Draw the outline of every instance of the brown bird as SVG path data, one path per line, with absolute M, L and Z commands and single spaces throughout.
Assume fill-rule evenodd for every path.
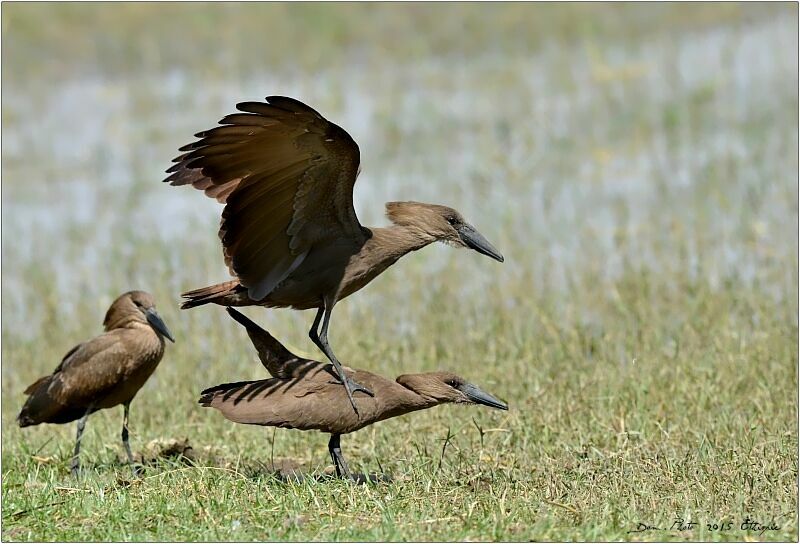
M 446 403 L 480 404 L 504 410 L 508 410 L 508 405 L 451 372 L 437 372 L 403 375 L 392 381 L 366 371 L 344 367 L 347 377 L 365 385 L 375 391 L 375 396 L 360 399 L 360 411 L 356 415 L 350 408 L 348 397 L 337 382 L 332 381 L 336 376 L 330 364 L 299 357 L 291 353 L 266 331 L 239 312 L 229 307 L 228 313 L 246 328 L 262 363 L 274 378 L 270 379 L 223 384 L 204 390 L 199 401 L 203 406 L 217 408 L 228 419 L 237 423 L 319 431 L 330 433 L 329 450 L 338 477 L 351 477 L 347 464 L 340 450 L 340 435 L 353 432 L 379 421 Z
M 72 348 L 65 356 L 52 374 L 41 378 L 27 388 L 24 393 L 29 396 L 17 418 L 20 428 L 43 423 L 65 423 L 78 420 L 77 436 L 71 467 L 72 474 L 78 474 L 80 445 L 86 421 L 93 412 L 122 404 L 124 408 L 123 424 L 121 437 L 130 465 L 134 465 L 128 438 L 128 415 L 131 401 L 157 367 L 164 353 L 165 337 L 174 342 L 172 335 L 156 311 L 153 297 L 144 291 L 130 291 L 118 297 L 109 308 L 104 319 L 104 333 Z
M 370 388 L 348 379 L 327 340 L 329 323 L 334 304 L 365 286 L 404 255 L 438 240 L 457 247 L 468 247 L 502 262 L 504 257 L 455 210 L 446 206 L 411 202 L 387 202 L 386 212 L 393 225 L 387 228 L 364 228 L 358 221 L 353 204 L 353 187 L 360 169 L 359 147 L 348 133 L 303 103 L 288 97 L 270 96 L 263 103 L 247 102 L 236 105 L 241 112 L 225 116 L 218 127 L 196 134 L 197 141 L 180 148 L 185 153 L 176 158 L 165 181 L 173 185 L 191 185 L 224 204 L 219 233 L 226 265 L 237 279 L 184 293 L 183 309 L 211 303 L 229 306 L 255 305 L 318 310 L 308 335 L 334 365 L 356 413 L 352 392 L 359 391 L 372 395 Z

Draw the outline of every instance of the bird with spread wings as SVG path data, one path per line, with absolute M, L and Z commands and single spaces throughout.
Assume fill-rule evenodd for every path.
M 245 102 L 237 105 L 238 112 L 224 117 L 217 127 L 196 134 L 198 140 L 182 147 L 165 181 L 173 185 L 190 185 L 224 204 L 219 231 L 225 263 L 236 279 L 184 293 L 183 309 L 210 303 L 234 306 L 256 305 L 318 310 L 309 336 L 333 364 L 355 411 L 354 393 L 361 392 L 371 396 L 373 392 L 348 378 L 330 347 L 327 336 L 332 309 L 338 301 L 360 289 L 404 255 L 436 241 L 473 249 L 502 262 L 503 256 L 455 210 L 446 206 L 413 202 L 389 202 L 386 209 L 393 226 L 386 228 L 366 228 L 359 223 L 353 205 L 353 188 L 360 169 L 359 147 L 347 132 L 301 102 L 288 97 L 270 96 L 263 102 Z

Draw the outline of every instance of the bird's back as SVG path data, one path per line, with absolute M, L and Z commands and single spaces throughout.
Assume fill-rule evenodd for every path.
M 150 327 L 143 326 L 139 328 L 122 328 L 109 331 L 75 347 L 67 353 L 53 373 L 36 381 L 26 389 L 25 394 L 29 395 L 18 417 L 18 421 L 21 427 L 43 423 L 66 423 L 81 418 L 91 406 L 93 411 L 114 406 L 131 400 L 156 368 L 163 354 L 165 344 Z
M 271 379 L 224 384 L 204 390 L 199 402 L 204 406 L 219 409 L 227 419 L 238 423 L 310 430 L 319 430 L 325 432 L 343 434 L 355 431 L 369 424 L 413 410 L 411 399 L 415 396 L 398 383 L 365 371 L 346 369 L 348 376 L 375 392 L 374 398 L 358 392 L 355 397 L 359 410 L 358 415 L 353 411 L 345 391 L 329 364 L 309 362 L 302 373 L 291 379 Z

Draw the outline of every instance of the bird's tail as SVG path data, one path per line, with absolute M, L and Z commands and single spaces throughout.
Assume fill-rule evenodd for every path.
M 238 281 L 233 280 L 181 293 L 181 296 L 186 300 L 180 305 L 181 309 L 187 309 L 211 303 L 231 306 L 240 305 L 245 301 L 241 300 L 242 291 L 246 294 L 246 289 L 243 288 Z
M 46 423 L 67 423 L 81 418 L 85 413 L 85 408 L 64 406 L 52 397 L 49 387 L 53 376 L 46 376 L 31 384 L 24 392 L 29 396 L 17 417 L 17 421 L 20 427 L 24 427 Z

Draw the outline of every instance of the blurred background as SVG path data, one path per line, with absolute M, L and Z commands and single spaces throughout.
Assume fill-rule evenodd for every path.
M 2 7 L 2 273 L 3 429 L 9 429 L 27 383 L 53 368 L 70 345 L 99 332 L 105 309 L 119 293 L 135 287 L 154 292 L 162 314 L 178 340 L 142 393 L 157 406 L 178 399 L 176 410 L 134 409 L 133 416 L 152 424 L 168 420 L 178 432 L 194 433 L 210 420 L 233 441 L 231 428 L 195 408 L 194 396 L 201 388 L 224 380 L 257 378 L 261 372 L 242 333 L 218 306 L 179 312 L 179 292 L 228 279 L 216 234 L 221 206 L 196 191 L 160 183 L 178 148 L 243 102 L 279 93 L 300 99 L 346 129 L 360 145 L 363 171 L 355 187 L 356 211 L 364 225 L 384 225 L 383 202 L 410 199 L 451 205 L 462 212 L 507 258 L 502 265 L 468 252 L 437 246 L 409 256 L 358 295 L 338 305 L 330 342 L 343 361 L 389 375 L 454 366 L 517 407 L 511 429 L 543 428 L 574 412 L 588 431 L 616 426 L 601 416 L 618 412 L 614 399 L 563 411 L 564 402 L 583 402 L 575 390 L 632 395 L 644 428 L 655 418 L 647 410 L 681 398 L 690 406 L 672 415 L 692 419 L 758 396 L 775 409 L 766 421 L 791 429 L 796 381 L 798 188 L 798 40 L 796 4 L 670 3 L 646 4 L 80 3 L 4 3 Z M 314 313 L 255 310 L 247 313 L 300 352 L 318 355 L 305 336 Z M 749 365 L 787 387 L 779 392 L 725 381 L 702 403 L 706 391 L 678 380 L 688 371 L 714 385 L 719 368 L 728 379 Z M 310 461 L 307 437 L 285 433 L 283 450 Z M 764 342 L 769 355 L 722 356 Z M 396 444 L 377 439 L 360 447 L 392 452 Z M 114 443 L 117 413 L 100 436 Z M 533 415 L 533 406 L 548 401 L 554 412 Z M 256 444 L 261 430 L 235 430 Z M 717 341 L 719 360 L 702 356 Z M 568 448 L 585 439 L 563 437 Z M 45 441 L 35 430 L 24 440 Z
M 160 184 L 178 147 L 231 111 L 237 102 L 281 93 L 301 99 L 350 132 L 361 147 L 363 173 L 355 189 L 356 207 L 363 224 L 382 222 L 384 200 L 409 199 L 447 203 L 460 209 L 509 256 L 502 267 L 444 250 L 427 250 L 415 274 L 434 277 L 442 263 L 457 260 L 463 272 L 458 285 L 472 297 L 486 292 L 486 285 L 524 276 L 533 294 L 568 287 L 575 277 L 590 273 L 600 285 L 629 266 L 701 276 L 716 286 L 727 278 L 761 285 L 776 297 L 795 298 L 797 201 L 796 115 L 797 35 L 788 5 L 692 4 L 327 4 L 11 3 L 3 8 L 3 303 L 3 332 L 34 338 L 48 319 L 68 317 L 78 326 L 73 305 L 85 297 L 96 301 L 91 323 L 119 290 L 134 285 L 163 287 L 175 305 L 179 291 L 226 279 L 215 234 L 220 207 L 194 192 Z M 395 313 L 395 325 L 411 317 L 407 309 Z M 53 307 L 40 303 L 51 296 L 59 300 Z

